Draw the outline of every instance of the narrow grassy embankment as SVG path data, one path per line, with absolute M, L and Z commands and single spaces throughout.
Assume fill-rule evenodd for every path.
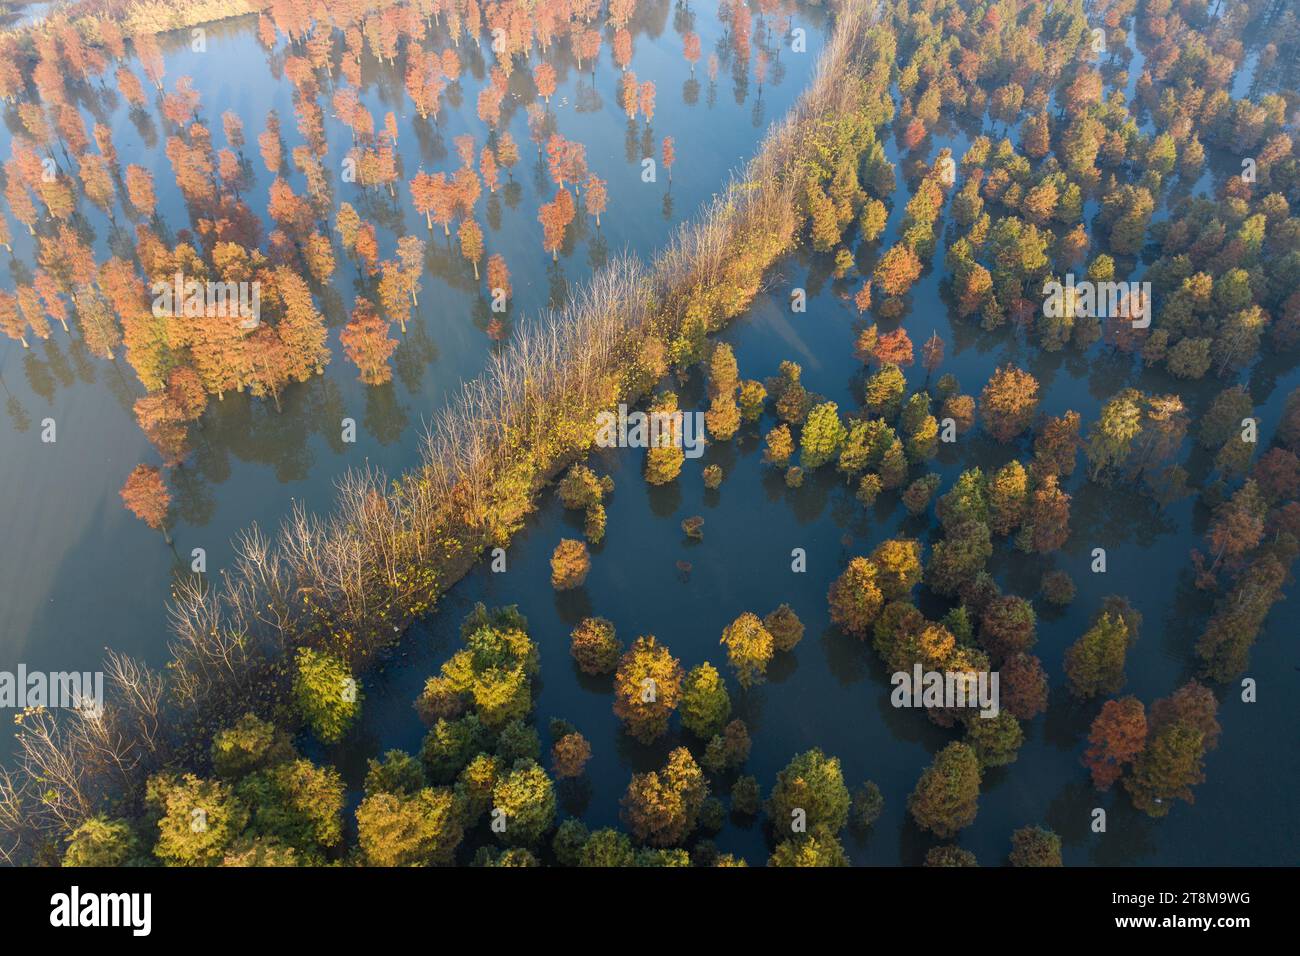
M 807 157 L 832 149 L 861 150 L 852 137 L 826 135 L 845 117 L 886 108 L 894 47 L 888 32 L 871 29 L 871 0 L 842 0 L 813 82 L 790 113 L 768 133 L 757 154 L 697 221 L 684 227 L 649 266 L 625 257 L 593 276 L 564 311 L 537 319 L 439 416 L 424 443 L 421 466 L 392 482 L 373 470 L 354 472 L 341 481 L 334 514 L 316 519 L 297 506 L 274 539 L 254 526 L 238 541 L 239 560 L 212 586 L 195 578 L 177 587 L 171 609 L 171 661 L 165 675 L 156 675 L 111 656 L 107 667 L 112 699 L 98 720 L 35 718 L 21 734 L 19 767 L 0 776 L 0 854 L 18 855 L 15 847 L 67 832 L 108 800 L 124 799 L 134 808 L 145 773 L 165 763 L 202 766 L 213 731 L 247 710 L 282 717 L 292 651 L 303 645 L 327 649 L 362 671 L 492 547 L 505 547 L 535 506 L 538 493 L 561 469 L 587 455 L 594 442 L 598 412 L 644 399 L 669 371 L 683 372 L 704 357 L 707 337 L 743 312 L 760 289 L 766 270 L 799 243 L 807 217 L 800 204 Z

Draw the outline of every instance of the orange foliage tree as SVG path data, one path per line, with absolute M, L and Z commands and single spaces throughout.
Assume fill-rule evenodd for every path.
M 543 97 L 544 101 L 548 104 L 551 97 L 555 93 L 557 86 L 557 80 L 555 68 L 549 63 L 544 62 L 537 67 L 534 72 L 534 80 L 539 95 Z
M 482 230 L 474 219 L 468 218 L 462 222 L 459 231 L 459 238 L 462 256 L 472 264 L 476 281 L 480 278 L 478 264 L 484 254 L 484 243 Z
M 132 514 L 152 528 L 163 532 L 165 541 L 170 544 L 171 540 L 166 527 L 166 521 L 171 502 L 171 496 L 159 469 L 141 464 L 136 466 L 129 475 L 120 493 L 125 506 Z
M 1010 365 L 997 369 L 981 393 L 980 408 L 985 427 L 998 442 L 1007 443 L 1024 431 L 1031 423 L 1038 405 L 1038 383 L 1032 374 Z
M 901 328 L 885 333 L 878 337 L 873 353 L 876 359 L 882 364 L 893 364 L 901 367 L 913 364 L 914 360 L 913 345 L 905 329 Z
M 597 227 L 600 228 L 600 217 L 607 204 L 607 190 L 605 182 L 593 174 L 588 177 L 586 185 L 586 191 L 584 199 L 586 211 L 595 218 Z
M 575 215 L 574 203 L 571 195 L 566 189 L 559 189 L 554 200 L 541 206 L 538 217 L 543 227 L 543 248 L 552 253 L 553 261 L 558 260 L 558 252 L 564 241 L 565 231 Z
M 392 374 L 388 362 L 398 343 L 389 336 L 390 323 L 382 318 L 369 300 L 358 297 L 348 323 L 339 336 L 347 357 L 358 367 L 360 380 L 367 385 L 381 385 L 391 380 Z

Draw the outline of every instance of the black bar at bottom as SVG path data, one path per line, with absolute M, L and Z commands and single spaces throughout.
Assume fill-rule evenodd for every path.
M 0 869 L 0 906 L 10 932 L 112 938 L 130 945 L 137 941 L 246 941 L 338 944 L 352 938 L 373 944 L 389 933 L 476 925 L 494 935 L 567 933 L 599 923 L 655 922 L 640 928 L 652 938 L 668 928 L 659 921 L 699 920 L 728 935 L 751 928 L 763 932 L 829 931 L 828 916 L 843 929 L 947 933 L 998 932 L 1038 925 L 1061 937 L 1142 937 L 1195 933 L 1225 941 L 1246 930 L 1280 930 L 1295 918 L 1289 890 L 1295 871 L 1283 869 L 1019 869 L 662 870 L 326 869 Z

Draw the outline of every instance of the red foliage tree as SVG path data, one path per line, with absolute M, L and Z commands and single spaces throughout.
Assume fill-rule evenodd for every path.
M 928 375 L 932 375 L 942 363 L 944 356 L 944 340 L 938 336 L 937 332 L 933 332 L 931 337 L 922 345 L 922 364 Z
M 1131 763 L 1144 748 L 1147 734 L 1147 722 L 1144 708 L 1140 700 L 1131 696 L 1116 700 L 1108 700 L 1092 724 L 1089 735 L 1089 744 L 1082 761 L 1090 770 L 1094 786 L 1099 790 L 1108 790 L 1122 775 L 1124 765 Z

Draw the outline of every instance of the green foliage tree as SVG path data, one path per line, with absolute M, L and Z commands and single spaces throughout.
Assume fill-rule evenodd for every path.
M 369 865 L 385 867 L 447 865 L 454 861 L 455 852 L 464 837 L 459 808 L 452 790 L 444 788 L 425 788 L 411 795 L 382 792 L 365 797 L 356 811 L 358 842 L 363 858 Z
M 817 747 L 794 757 L 779 774 L 766 805 L 766 812 L 778 834 L 797 835 L 819 829 L 831 834 L 838 832 L 847 822 L 851 804 L 850 794 L 844 782 L 839 759 L 827 756 Z
M 1129 642 L 1128 630 L 1121 618 L 1102 612 L 1092 625 L 1066 652 L 1064 664 L 1071 692 L 1076 696 L 1085 699 L 1102 694 L 1114 694 L 1122 688 L 1125 682 L 1124 665 Z
M 1124 784 L 1136 808 L 1155 818 L 1166 817 L 1175 799 L 1194 803 L 1192 787 L 1204 781 L 1203 762 L 1205 750 L 1205 737 L 1203 732 L 1184 722 L 1174 722 L 1150 736 L 1146 746 L 1136 759 L 1131 774 L 1124 778 Z
M 783 424 L 775 427 L 769 431 L 765 437 L 764 462 L 779 467 L 785 467 L 793 454 L 793 440 L 788 426 Z
M 805 629 L 803 624 L 790 606 L 783 603 L 763 619 L 763 625 L 772 636 L 774 649 L 779 652 L 790 652 L 801 642 Z
M 603 538 L 605 524 L 604 497 L 613 490 L 613 480 L 609 476 L 599 477 L 583 464 L 574 463 L 559 484 L 557 490 L 564 507 L 573 510 L 583 510 L 585 514 L 584 534 L 592 544 L 598 544 Z
M 751 423 L 758 421 L 763 412 L 767 397 L 767 392 L 762 383 L 754 380 L 745 380 L 740 384 L 739 400 L 742 422 Z
M 844 571 L 832 584 L 828 592 L 828 601 L 832 623 L 861 638 L 865 636 L 884 603 L 884 597 L 878 582 L 878 572 L 874 564 L 866 558 L 854 557 Z
M 876 570 L 876 582 L 885 601 L 905 600 L 922 578 L 921 547 L 919 542 L 911 539 L 887 539 L 876 546 L 869 559 Z
M 573 631 L 571 637 L 571 653 L 580 669 L 587 674 L 604 674 L 613 672 L 623 651 L 621 642 L 616 639 L 614 625 L 606 618 L 584 618 Z
M 651 743 L 667 731 L 669 720 L 679 701 L 684 674 L 679 661 L 651 635 L 637 638 L 621 659 L 615 675 L 614 713 L 623 723 L 625 731 L 643 743 Z
M 981 772 L 980 761 L 974 750 L 966 744 L 953 741 L 937 754 L 934 762 L 925 770 L 908 800 L 908 808 L 917 824 L 943 838 L 951 837 L 974 821 L 977 812 Z
M 624 819 L 636 840 L 658 847 L 667 847 L 682 843 L 697 827 L 700 814 L 709 793 L 708 784 L 702 771 L 686 748 L 679 747 L 673 750 L 661 771 L 634 775 L 622 802 Z
M 439 784 L 450 784 L 473 757 L 478 753 L 489 748 L 491 733 L 476 714 L 469 714 L 456 720 L 440 719 L 429 732 L 422 743 L 420 759 L 430 781 Z
M 754 816 L 758 814 L 761 808 L 761 791 L 759 783 L 755 777 L 746 775 L 736 779 L 732 785 L 731 794 L 731 808 L 733 812 L 745 816 Z
M 488 609 L 479 603 L 462 624 L 461 637 L 466 646 L 443 664 L 439 677 L 427 685 L 417 708 L 424 702 L 427 711 L 441 712 L 440 708 L 428 707 L 426 699 L 434 688 L 434 696 L 448 699 L 450 716 L 459 711 L 457 705 L 467 701 L 472 705 L 478 718 L 486 728 L 495 730 L 527 715 L 531 708 L 531 680 L 538 672 L 538 650 L 528 635 L 526 619 L 513 607 Z
M 1090 430 L 1085 449 L 1089 465 L 1089 479 L 1106 484 L 1112 482 L 1123 462 L 1128 458 L 1134 442 L 1141 433 L 1141 395 L 1136 389 L 1125 389 L 1104 404 L 1098 420 Z
M 987 718 L 977 715 L 967 721 L 967 741 L 974 750 L 983 768 L 1007 765 L 1015 761 L 1020 747 L 1023 742 L 1023 731 L 1019 721 L 1008 711 L 1002 710 L 994 717 Z
M 893 420 L 900 411 L 906 388 L 906 380 L 904 374 L 896 364 L 886 363 L 866 381 L 865 403 L 869 411 L 887 420 Z
M 154 855 L 166 865 L 200 866 L 218 864 L 232 843 L 244 831 L 249 819 L 249 809 L 235 797 L 232 787 L 225 782 L 205 780 L 193 775 L 160 774 L 150 778 L 146 786 L 145 800 L 149 811 L 157 817 L 158 838 L 153 849 Z
M 381 759 L 370 758 L 367 763 L 367 772 L 364 785 L 364 794 L 369 795 L 386 792 L 404 796 L 411 796 L 425 787 L 426 783 L 423 769 L 418 759 L 403 751 L 393 749 L 386 752 Z
M 495 750 L 499 761 L 506 766 L 510 766 L 523 759 L 537 761 L 540 757 L 541 748 L 539 735 L 535 727 L 521 719 L 516 719 L 507 724 L 497 735 Z
M 707 739 L 720 732 L 731 712 L 731 703 L 722 677 L 710 663 L 705 662 L 688 671 L 682 687 L 681 706 L 682 726 L 700 738 Z
M 319 863 L 325 850 L 338 845 L 342 838 L 343 781 L 339 773 L 334 767 L 320 767 L 304 758 L 278 764 L 245 777 L 236 787 L 236 797 L 253 812 L 248 832 L 294 849 L 301 859 Z
M 974 867 L 978 866 L 976 858 L 970 851 L 951 845 L 935 846 L 927 851 L 924 866 L 937 868 L 950 867 Z
M 62 861 L 63 867 L 119 867 L 131 865 L 139 857 L 138 841 L 128 820 L 111 818 L 101 814 L 86 819 L 71 833 Z
M 468 762 L 458 776 L 453 790 L 462 808 L 461 816 L 463 824 L 468 828 L 476 823 L 491 806 L 493 790 L 503 773 L 504 767 L 501 758 L 485 753 L 479 753 Z
M 774 652 L 773 637 L 764 626 L 762 620 L 752 613 L 745 612 L 724 629 L 720 642 L 727 648 L 728 660 L 741 686 L 748 689 L 764 681 L 767 666 Z
M 1036 826 L 1020 828 L 1013 833 L 1011 838 L 1012 848 L 1010 856 L 1011 865 L 1015 867 L 1058 867 L 1062 866 L 1060 837 L 1051 830 Z
M 767 864 L 774 867 L 806 867 L 813 868 L 846 867 L 850 865 L 848 857 L 834 834 L 823 831 L 815 833 L 811 833 L 799 839 L 787 839 L 778 844 Z
M 554 825 L 557 803 L 553 784 L 549 776 L 533 759 L 520 759 L 510 771 L 498 780 L 492 792 L 493 810 L 504 823 L 504 828 L 494 831 L 503 842 L 516 846 L 534 846 L 539 844 Z
M 658 442 L 647 449 L 645 472 L 646 481 L 652 485 L 663 485 L 675 480 L 679 475 L 685 459 L 680 426 L 672 417 L 679 411 L 677 396 L 670 391 L 659 395 L 650 407 L 650 415 L 659 415 L 659 421 L 666 423 L 660 430 Z
M 936 511 L 946 530 L 966 522 L 989 523 L 989 495 L 988 482 L 981 469 L 977 467 L 962 472 L 950 490 L 941 497 L 936 506 Z
M 957 524 L 947 529 L 944 539 L 935 543 L 931 549 L 930 559 L 925 571 L 925 579 L 929 588 L 941 595 L 954 595 L 965 585 L 973 581 L 983 569 L 993 550 L 988 526 L 981 521 L 969 520 Z
M 219 731 L 214 737 L 211 753 L 214 772 L 220 777 L 229 780 L 239 779 L 250 773 L 293 758 L 295 754 L 288 735 L 273 724 L 248 713 L 231 726 Z
M 636 862 L 636 851 L 628 835 L 611 828 L 606 828 L 593 832 L 581 850 L 580 863 L 581 867 L 605 868 L 634 866 Z
M 304 647 L 297 650 L 292 690 L 293 699 L 299 713 L 322 742 L 333 743 L 339 742 L 359 715 L 362 698 L 361 688 L 345 661 L 329 654 Z
M 878 786 L 873 781 L 868 781 L 854 790 L 852 801 L 851 818 L 852 825 L 860 830 L 868 829 L 878 820 L 883 810 L 884 798 Z
M 989 522 L 991 532 L 1001 535 L 1009 535 L 1019 527 L 1025 515 L 1028 503 L 1028 476 L 1018 460 L 1013 460 L 995 473 L 988 484 Z
M 814 406 L 808 413 L 801 435 L 800 463 L 803 468 L 810 469 L 816 468 L 832 460 L 837 454 L 847 435 L 847 431 L 839 418 L 838 407 L 834 402 L 827 402 Z

